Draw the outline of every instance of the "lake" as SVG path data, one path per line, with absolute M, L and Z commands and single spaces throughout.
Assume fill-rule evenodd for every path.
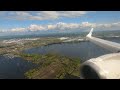
M 0 56 L 0 79 L 24 79 L 25 78 L 24 73 L 29 70 L 36 67 L 38 65 L 31 63 L 33 62 L 29 62 L 26 60 L 24 60 L 21 58 L 16 57 L 12 58 L 7 57 L 3 56 Z
M 68 43 L 56 44 L 45 46 L 34 48 L 24 51 L 26 53 L 32 54 L 33 53 L 41 54 L 54 53 L 66 56 L 72 57 L 76 57 L 81 59 L 81 62 L 83 62 L 92 58 L 95 58 L 102 55 L 106 54 L 111 53 L 111 52 L 96 45 L 90 42 L 80 42 L 78 43 Z M 104 38 L 107 40 L 120 43 L 120 38 Z

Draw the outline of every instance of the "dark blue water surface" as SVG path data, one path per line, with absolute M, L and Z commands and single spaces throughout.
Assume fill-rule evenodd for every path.
M 25 78 L 24 73 L 30 69 L 31 69 L 37 66 L 38 65 L 36 65 L 31 62 L 26 61 L 28 60 L 22 60 L 24 59 L 16 57 L 14 58 L 10 58 L 2 56 L 0 56 L 0 79 L 24 79 Z
M 111 53 L 111 52 L 96 45 L 90 42 L 80 42 L 78 43 L 68 43 L 56 44 L 45 46 L 34 48 L 24 51 L 25 53 L 29 53 L 29 54 L 33 53 L 42 54 L 51 53 L 55 53 L 66 56 L 72 57 L 76 57 L 80 58 L 82 62 L 87 60 L 93 58 L 106 54 Z M 116 42 L 120 43 L 120 38 L 106 38 L 107 40 Z

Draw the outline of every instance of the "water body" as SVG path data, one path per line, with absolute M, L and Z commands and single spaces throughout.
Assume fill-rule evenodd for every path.
M 42 54 L 51 53 L 55 53 L 66 56 L 72 57 L 76 57 L 80 58 L 82 62 L 83 62 L 91 58 L 97 57 L 101 55 L 107 54 L 108 53 L 112 53 L 110 52 L 109 51 L 102 48 L 90 42 L 81 42 L 77 43 L 71 43 L 55 44 L 46 46 L 35 48 L 30 49 L 23 52 L 30 53 L 38 53 Z M 4 56 L 0 56 L 0 79 L 23 79 L 25 78 L 24 73 L 29 70 L 34 68 L 38 66 L 37 65 L 32 63 L 33 62 L 28 62 L 28 61 L 18 57 L 11 58 Z M 105 38 L 108 40 L 120 43 L 120 38 Z
M 81 42 L 77 43 L 70 43 L 56 44 L 45 46 L 34 48 L 24 51 L 26 53 L 32 54 L 33 53 L 42 54 L 51 53 L 55 53 L 66 56 L 73 57 L 77 57 L 81 59 L 81 62 L 83 62 L 92 58 L 96 58 L 96 57 L 106 54 L 111 53 L 111 52 L 96 45 L 90 42 Z M 120 38 L 104 38 L 107 40 L 120 43 Z
M 0 56 L 0 79 L 24 79 L 25 78 L 24 73 L 30 69 L 31 69 L 37 66 L 38 65 L 31 63 L 33 62 L 29 62 L 26 60 L 22 60 L 24 59 L 16 57 L 14 58 L 9 58 L 4 56 Z

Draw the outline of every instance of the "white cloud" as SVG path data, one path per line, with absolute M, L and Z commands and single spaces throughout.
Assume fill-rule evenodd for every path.
M 45 27 L 41 26 L 43 25 L 38 25 L 32 24 L 27 28 L 27 30 L 34 31 L 41 30 L 45 30 Z
M 4 15 L 6 19 L 7 18 L 11 19 L 24 20 L 53 20 L 58 19 L 64 17 L 73 18 L 82 16 L 86 14 L 87 13 L 89 12 L 83 11 L 6 11 L 4 12 L 0 12 L 0 15 Z
M 96 29 L 107 30 L 119 30 L 120 28 L 120 22 L 116 22 L 118 23 L 114 23 L 104 24 L 96 24 Z
M 47 29 L 50 30 L 52 30 L 56 28 L 56 25 L 47 25 Z
M 15 28 L 10 30 L 13 32 L 22 32 L 26 30 L 26 28 Z
M 62 11 L 60 12 L 59 13 L 60 17 L 61 16 L 73 18 L 74 17 L 79 17 L 87 13 L 86 11 Z
M 17 32 L 26 31 L 34 31 L 47 30 L 73 30 L 77 29 L 86 28 L 92 27 L 93 24 L 92 23 L 84 22 L 82 24 L 80 23 L 69 23 L 59 22 L 55 24 L 54 24 L 40 25 L 32 24 L 26 28 L 18 28 L 12 29 L 10 30 L 14 32 L 19 31 Z
M 59 16 L 59 12 L 55 11 L 42 11 L 38 14 L 40 18 L 41 17 L 44 21 L 44 19 L 49 19 L 47 20 L 51 19 L 55 19 L 59 18 L 60 14 Z
M 82 27 L 91 27 L 96 28 L 97 25 L 95 23 L 83 22 L 82 23 Z
M 92 27 L 96 29 L 97 30 L 113 30 L 120 29 L 120 22 L 107 24 L 99 24 L 86 22 L 78 23 L 69 23 L 59 22 L 55 24 L 51 24 L 41 25 L 31 24 L 31 25 L 25 28 L 15 28 L 11 29 L 12 32 L 16 32 L 31 31 L 40 31 L 45 30 L 43 31 L 48 30 L 82 30 L 86 29 L 87 30 L 91 28 Z
M 70 29 L 75 29 L 79 28 L 80 24 L 76 23 L 66 23 L 60 22 L 56 24 L 56 29 L 61 30 L 70 30 L 68 29 L 72 30 Z

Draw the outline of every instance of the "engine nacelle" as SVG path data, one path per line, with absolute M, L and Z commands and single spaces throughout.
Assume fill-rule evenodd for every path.
M 111 53 L 113 54 L 108 54 L 95 58 L 93 58 L 85 62 L 81 65 L 80 72 L 81 79 L 120 79 L 120 53 Z

